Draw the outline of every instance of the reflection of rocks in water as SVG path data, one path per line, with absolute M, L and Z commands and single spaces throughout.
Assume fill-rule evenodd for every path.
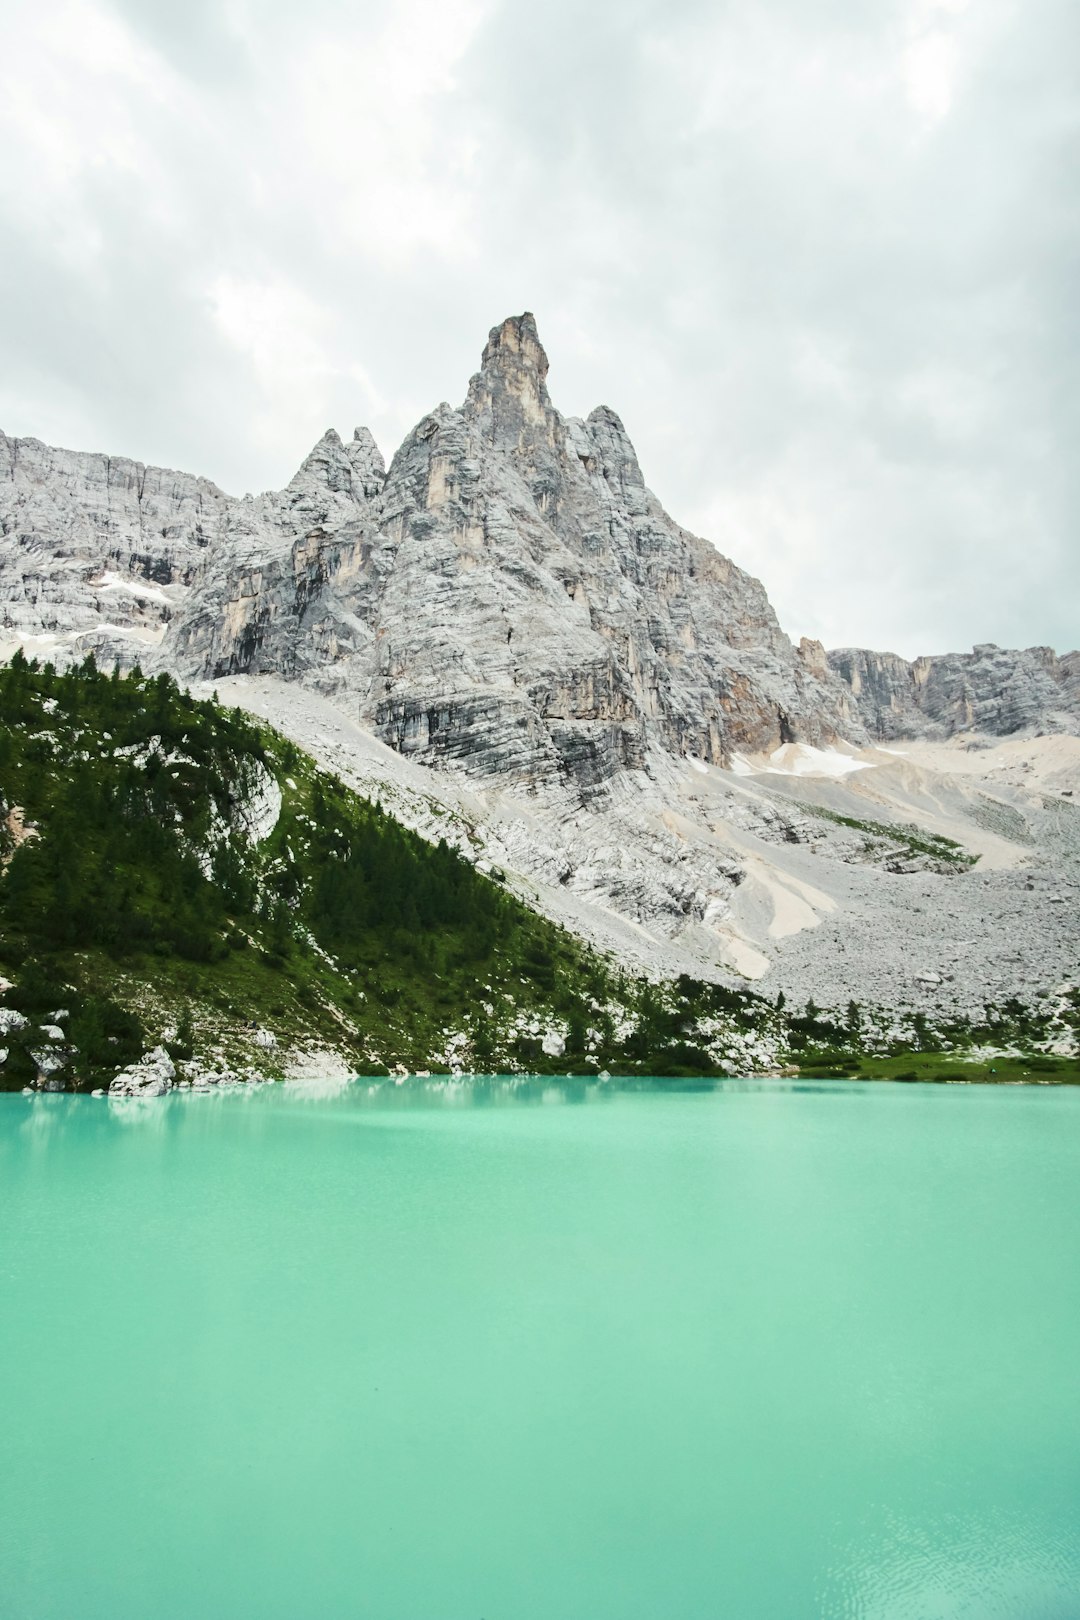
M 165 1127 L 168 1115 L 168 1109 L 157 1095 L 144 1096 L 119 1094 L 115 1096 L 110 1095 L 107 1100 L 109 1118 L 119 1124 L 153 1130 L 162 1131 Z
M 399 1076 L 382 1079 L 357 1078 L 347 1089 L 350 1096 L 365 1107 L 407 1109 L 413 1107 L 486 1108 L 509 1107 L 576 1106 L 604 1101 L 622 1091 L 658 1091 L 671 1093 L 685 1091 L 714 1090 L 727 1083 L 713 1078 L 618 1077 L 585 1075 L 502 1074 L 468 1076 Z
M 21 1123 L 20 1130 L 27 1135 L 50 1134 L 66 1120 L 67 1099 L 59 1095 L 45 1095 L 28 1091 L 23 1094 L 26 1100 L 27 1114 Z
M 287 1079 L 284 1083 L 285 1090 L 290 1099 L 319 1101 L 340 1096 L 352 1083 L 348 1075 L 302 1075 L 298 1077 Z

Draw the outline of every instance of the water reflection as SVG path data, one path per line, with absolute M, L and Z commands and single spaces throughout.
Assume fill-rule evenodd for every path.
M 651 1077 L 604 1078 L 585 1076 L 493 1075 L 419 1076 L 360 1078 L 345 1082 L 321 1082 L 308 1080 L 285 1083 L 282 1089 L 292 1098 L 323 1100 L 330 1096 L 349 1100 L 350 1105 L 383 1108 L 435 1107 L 453 1109 L 564 1106 L 581 1106 L 608 1101 L 619 1094 L 640 1093 L 678 1094 L 720 1091 L 733 1083 L 725 1080 L 692 1080 Z
M 789 1078 L 765 1078 L 625 1076 L 605 1077 L 514 1074 L 465 1075 L 415 1075 L 352 1079 L 287 1081 L 281 1089 L 292 1098 L 346 1098 L 353 1106 L 401 1108 L 422 1107 L 465 1108 L 576 1106 L 601 1103 L 627 1095 L 690 1096 L 711 1094 L 850 1095 L 868 1088 L 853 1081 L 811 1081 Z
M 534 1074 L 362 1076 L 308 1075 L 276 1084 L 225 1084 L 211 1088 L 177 1089 L 157 1098 L 119 1097 L 41 1093 L 0 1095 L 0 1125 L 43 1140 L 78 1118 L 83 1129 L 90 1120 L 164 1133 L 197 1113 L 247 1105 L 258 1109 L 260 1098 L 367 1110 L 540 1108 L 591 1106 L 630 1096 L 680 1097 L 749 1095 L 776 1100 L 799 1095 L 850 1099 L 856 1096 L 936 1095 L 971 1096 L 992 1090 L 1001 1098 L 1038 1097 L 1043 1100 L 1058 1088 L 984 1087 L 943 1088 L 926 1084 L 900 1086 L 890 1082 L 788 1077 L 763 1077 L 543 1076 Z

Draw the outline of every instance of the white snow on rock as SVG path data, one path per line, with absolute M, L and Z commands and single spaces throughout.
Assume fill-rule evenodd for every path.
M 138 600 L 150 602 L 168 607 L 172 605 L 171 600 L 162 589 L 144 582 L 126 578 L 111 570 L 105 570 L 98 581 L 92 582 L 94 589 L 101 591 L 117 591 L 126 593 Z
M 871 767 L 869 761 L 854 758 L 833 748 L 822 748 L 803 743 L 781 745 L 769 755 L 771 764 L 764 768 L 771 774 L 781 774 L 799 777 L 812 776 L 842 777 Z
M 871 767 L 872 761 L 861 759 L 832 747 L 819 747 L 804 743 L 782 744 L 767 756 L 768 761 L 751 759 L 740 753 L 732 754 L 727 770 L 738 777 L 750 777 L 763 774 L 799 777 L 819 777 L 840 778 Z

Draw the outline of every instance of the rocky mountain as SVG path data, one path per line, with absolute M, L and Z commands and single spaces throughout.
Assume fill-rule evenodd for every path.
M 694 940 L 692 928 L 670 949 L 598 955 L 576 930 L 552 926 L 541 890 L 523 883 L 510 803 L 497 823 L 498 790 L 465 791 L 450 771 L 435 776 L 356 729 L 360 747 L 340 773 L 320 770 L 307 750 L 235 708 L 181 689 L 169 675 L 105 674 L 92 661 L 61 674 L 16 655 L 0 672 L 0 1090 L 105 1090 L 122 1109 L 179 1087 L 197 1090 L 295 1075 L 442 1076 L 477 1072 L 704 1077 L 714 1074 L 908 1072 L 921 1053 L 949 1051 L 958 1078 L 1004 1040 L 1015 1048 L 1012 1070 L 1068 1079 L 1080 1021 L 1080 992 L 1034 996 L 1010 962 L 981 962 L 982 998 L 967 1006 L 935 952 L 961 912 L 995 915 L 1009 955 L 1021 948 L 1027 970 L 1053 960 L 1053 942 L 1025 939 L 1025 881 L 957 894 L 976 857 L 930 829 L 859 824 L 824 803 L 783 806 L 783 796 L 744 797 L 745 778 L 710 766 L 687 770 L 698 791 L 695 859 L 705 870 L 710 825 L 736 835 L 751 915 L 771 889 L 787 912 L 815 898 L 800 872 L 853 869 L 895 877 L 910 912 L 936 900 L 920 932 L 928 1010 L 883 1007 L 871 972 L 860 974 L 856 1006 L 849 971 L 831 993 L 832 1011 L 679 970 Z M 226 702 L 250 685 L 304 704 L 303 738 L 323 751 L 322 722 L 344 737 L 340 710 L 296 684 L 243 676 L 224 680 Z M 613 806 L 577 828 L 577 856 L 587 855 L 599 828 L 647 861 L 647 843 L 633 849 L 633 829 L 649 806 L 640 789 L 633 815 L 621 823 Z M 530 842 L 549 846 L 566 822 L 534 800 Z M 668 804 L 691 830 L 695 800 L 668 782 Z M 763 865 L 769 839 L 796 854 L 796 864 Z M 1076 907 L 1063 916 L 1066 950 L 1078 944 Z M 879 908 L 871 946 L 888 964 Z M 618 871 L 622 850 L 610 847 L 599 864 Z M 830 957 L 828 938 L 809 947 L 814 962 Z M 858 940 L 858 907 L 848 916 L 847 940 Z M 998 1001 L 993 968 L 1004 968 L 1006 994 Z M 489 858 L 497 853 L 520 869 L 514 874 Z
M 358 427 L 349 443 L 328 430 L 283 491 L 234 499 L 205 480 L 115 457 L 58 450 L 0 434 L 0 646 L 20 644 L 62 662 L 91 648 L 101 658 L 157 664 L 193 679 L 268 673 L 334 696 L 393 748 L 426 762 L 461 766 L 472 775 L 589 795 L 625 768 L 656 767 L 658 754 L 720 763 L 794 742 L 939 737 L 973 729 L 1002 736 L 1023 729 L 1080 730 L 1080 655 L 979 647 L 973 653 L 905 661 L 896 656 L 787 640 L 759 582 L 673 521 L 646 487 L 630 440 L 615 411 L 599 406 L 585 421 L 561 416 L 547 395 L 548 362 L 530 313 L 494 327 L 462 406 L 441 405 L 411 431 L 387 470 L 369 431 Z
M 641 768 L 653 748 L 720 763 L 736 748 L 767 749 L 796 739 L 819 742 L 862 729 L 856 708 L 814 643 L 795 649 L 781 630 L 760 584 L 672 520 L 646 488 L 632 445 L 616 413 L 601 406 L 584 421 L 564 418 L 550 402 L 546 384 L 548 363 L 531 314 L 493 328 L 463 406 L 440 405 L 409 434 L 385 474 L 366 434 L 347 445 L 328 432 L 284 495 L 235 509 L 169 636 L 176 663 L 190 677 L 258 673 L 297 677 L 345 698 L 380 737 L 405 754 L 465 766 L 472 774 L 550 784 L 562 780 L 587 793 L 622 768 Z
M 1008 651 L 992 644 L 979 644 L 970 653 L 922 657 L 910 663 L 893 654 L 846 648 L 828 652 L 829 665 L 848 684 L 868 734 L 874 739 L 945 738 L 964 731 L 1006 736 L 1029 729 L 1041 734 L 1063 733 L 1080 735 L 1080 651 L 1059 657 L 1047 646 Z
M 386 470 L 369 432 L 359 428 L 349 444 L 328 431 L 284 491 L 235 501 L 209 483 L 111 458 L 50 451 L 35 441 L 4 440 L 3 500 L 5 629 L 113 656 L 164 636 L 162 662 L 191 678 L 273 673 L 339 696 L 388 743 L 428 762 L 455 762 L 474 774 L 592 791 L 621 768 L 640 768 L 654 750 L 721 763 L 735 751 L 862 735 L 858 710 L 815 642 L 791 646 L 758 582 L 673 521 L 646 488 L 632 445 L 616 413 L 601 406 L 584 421 L 562 417 L 547 396 L 548 363 L 530 314 L 495 327 L 462 407 L 440 406 L 413 429 Z
M 139 645 L 153 646 L 224 528 L 227 514 L 235 503 L 207 480 L 113 456 L 53 449 L 34 439 L 14 439 L 0 434 L 0 644 L 40 643 L 45 650 L 54 644 L 61 656 L 72 643 L 114 652 L 128 662 Z
M 787 640 L 758 581 L 673 521 L 646 487 L 626 429 L 607 406 L 580 420 L 561 416 L 547 394 L 548 363 L 530 314 L 494 328 L 461 407 L 442 404 L 418 424 L 386 467 L 369 432 L 325 433 L 284 491 L 233 499 L 202 479 L 0 436 L 0 658 L 17 646 L 63 668 L 86 654 L 172 673 L 271 722 L 430 841 L 446 837 L 470 861 L 500 872 L 528 904 L 644 973 L 749 979 L 792 998 L 930 1012 L 944 1000 L 974 1020 L 987 1001 L 1048 994 L 1075 976 L 1080 940 L 1080 655 L 994 649 L 919 660 Z

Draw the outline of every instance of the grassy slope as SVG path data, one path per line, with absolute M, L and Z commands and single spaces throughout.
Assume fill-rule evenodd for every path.
M 1080 1029 L 1080 990 L 1074 989 L 1034 1010 L 1013 999 L 1000 1006 L 988 1005 L 981 1024 L 942 1017 L 936 1022 L 915 1014 L 901 1038 L 878 1039 L 867 1018 L 853 1002 L 845 1018 L 839 1019 L 811 1006 L 789 1019 L 788 1036 L 791 1054 L 801 1074 L 813 1077 L 982 1082 L 1080 1083 L 1080 1059 L 1053 1049 L 1075 1042 Z
M 865 847 L 868 853 L 879 853 L 884 850 L 892 850 L 909 860 L 927 857 L 940 868 L 962 870 L 975 865 L 979 858 L 964 849 L 958 842 L 943 835 L 929 833 L 912 824 L 886 823 L 851 817 L 818 805 L 800 801 L 801 807 L 806 813 L 862 833 L 866 836 Z

